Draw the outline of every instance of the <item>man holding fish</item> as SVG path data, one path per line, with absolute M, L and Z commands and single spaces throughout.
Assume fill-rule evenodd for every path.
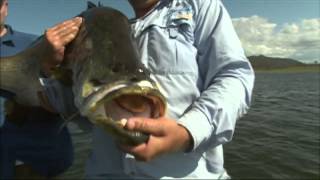
M 42 179 L 54 177 L 65 171 L 72 164 L 73 156 L 73 152 L 71 140 L 67 128 L 63 128 L 58 134 L 59 127 L 62 123 L 61 118 L 57 115 L 40 108 L 36 110 L 28 109 L 27 111 L 13 112 L 16 117 L 6 117 L 7 109 L 4 109 L 4 104 L 14 98 L 15 94 L 4 90 L 0 88 L 0 102 L 1 100 L 0 113 L 0 179 L 9 179 L 16 178 L 31 179 L 38 178 Z M 9 25 L 5 25 L 5 19 L 8 13 L 8 0 L 0 0 L 0 35 L 1 39 L 0 50 L 1 61 L 3 57 L 14 55 L 26 48 L 36 39 L 35 35 L 23 33 L 12 29 Z M 63 150 L 59 146 L 64 146 Z
M 149 108 L 135 108 L 130 102 L 140 101 L 138 97 L 132 96 L 118 99 L 112 104 L 106 104 L 103 110 L 114 114 L 122 118 L 121 123 L 124 129 L 150 135 L 146 142 L 128 145 L 125 141 L 116 142 L 100 127 L 95 127 L 93 134 L 93 149 L 87 163 L 86 174 L 87 178 L 173 178 L 226 179 L 230 178 L 223 166 L 223 145 L 231 140 L 234 132 L 236 121 L 247 112 L 250 102 L 254 79 L 254 73 L 245 55 L 228 14 L 220 0 L 129 0 L 136 14 L 136 18 L 131 20 L 132 36 L 137 44 L 142 64 L 150 71 L 151 77 L 159 86 L 161 91 L 168 103 L 168 109 L 166 114 L 160 113 L 160 117 L 155 118 L 148 116 L 155 106 L 151 103 Z M 43 70 L 47 75 L 54 73 L 54 67 L 64 60 L 65 48 L 77 35 L 83 33 L 78 29 L 86 21 L 79 17 L 66 21 L 47 30 L 45 34 L 46 40 L 53 51 L 51 58 L 47 58 L 42 64 Z M 104 84 L 99 81 L 92 81 L 88 85 L 90 91 L 91 84 Z M 85 46 L 91 47 L 91 43 L 84 42 Z M 117 55 L 124 59 L 125 53 Z M 124 46 L 123 39 L 117 41 Z M 115 39 L 112 43 L 118 43 Z M 118 72 L 119 68 L 113 71 Z

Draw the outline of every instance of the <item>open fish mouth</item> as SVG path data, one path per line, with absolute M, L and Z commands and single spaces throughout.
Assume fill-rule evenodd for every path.
M 155 85 L 148 81 L 142 81 L 133 83 L 119 82 L 99 87 L 97 91 L 85 99 L 85 101 L 80 109 L 81 114 L 88 117 L 89 120 L 93 123 L 100 126 L 116 138 L 116 140 L 122 143 L 130 145 L 137 145 L 147 141 L 149 136 L 143 133 L 130 131 L 125 128 L 126 119 L 135 116 L 154 118 L 162 117 L 165 113 L 166 107 L 166 102 L 163 96 Z

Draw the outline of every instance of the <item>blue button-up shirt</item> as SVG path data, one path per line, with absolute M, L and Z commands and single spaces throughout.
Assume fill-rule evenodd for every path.
M 187 153 L 181 152 L 163 155 L 149 162 L 137 162 L 134 157 L 118 150 L 110 136 L 98 127 L 94 127 L 93 138 L 93 149 L 87 164 L 86 173 L 88 178 L 109 177 L 154 178 L 188 178 L 214 179 L 223 178 L 224 171 L 223 149 L 222 145 L 231 141 L 235 128 L 236 120 L 246 113 L 250 103 L 254 80 L 254 72 L 244 53 L 243 49 L 232 25 L 232 21 L 222 3 L 218 0 L 162 0 L 145 16 L 132 21 L 133 34 L 138 44 L 144 65 L 152 71 L 152 78 L 161 86 L 161 90 L 168 100 L 168 116 L 175 119 L 182 125 L 188 129 L 193 139 L 194 145 L 192 151 Z
M 6 25 L 7 31 L 7 32 L 4 36 L 0 38 L 1 45 L 0 46 L 0 56 L 3 57 L 11 56 L 16 54 L 20 52 L 30 45 L 37 37 L 36 35 L 29 34 L 17 31 L 14 31 L 10 26 Z

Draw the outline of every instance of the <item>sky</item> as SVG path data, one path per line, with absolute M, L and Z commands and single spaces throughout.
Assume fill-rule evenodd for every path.
M 236 32 L 237 32 L 247 55 L 264 55 L 272 57 L 292 58 L 307 63 L 320 62 L 320 0 L 222 0 L 232 18 Z M 11 25 L 17 30 L 29 33 L 40 35 L 48 28 L 56 24 L 72 17 L 78 14 L 86 8 L 86 0 L 9 0 L 9 15 L 6 22 Z M 135 15 L 126 0 L 100 0 L 103 5 L 110 6 L 118 9 L 124 13 L 130 18 Z M 92 2 L 98 2 L 98 0 L 92 0 Z

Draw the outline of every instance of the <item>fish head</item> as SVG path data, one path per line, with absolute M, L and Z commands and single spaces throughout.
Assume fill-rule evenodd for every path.
M 73 90 L 75 98 L 75 104 L 82 115 L 87 117 L 93 123 L 108 124 L 108 127 L 116 126 L 112 131 L 122 137 L 126 136 L 126 132 L 119 129 L 119 133 L 113 130 L 119 128 L 113 121 L 117 119 L 121 119 L 121 117 L 111 117 L 108 109 L 110 109 L 110 104 L 115 103 L 120 107 L 133 113 L 142 112 L 149 108 L 150 112 L 148 117 L 157 118 L 165 114 L 166 106 L 166 101 L 159 89 L 157 84 L 151 79 L 150 73 L 141 62 L 136 44 L 132 36 L 130 24 L 126 16 L 114 9 L 106 7 L 99 7 L 89 9 L 81 14 L 84 20 L 75 39 L 66 49 L 65 58 L 65 66 L 69 67 L 72 71 Z M 104 122 L 100 122 L 102 116 L 105 117 Z M 133 133 L 126 138 L 132 139 Z M 130 144 L 133 141 L 129 140 Z
M 77 76 L 84 72 L 83 69 L 86 70 L 85 74 L 88 79 L 87 80 L 93 84 L 104 84 L 120 80 L 130 82 L 138 82 L 150 77 L 150 73 L 141 62 L 135 42 L 132 37 L 130 25 L 127 17 L 120 12 L 114 9 L 106 7 L 99 7 L 95 8 L 91 8 L 80 15 L 84 18 L 84 22 L 80 28 L 80 32 L 72 43 L 67 48 L 66 52 L 67 62 L 73 64 L 77 64 L 73 69 L 73 73 Z M 80 68 L 76 66 L 81 66 L 86 68 Z

